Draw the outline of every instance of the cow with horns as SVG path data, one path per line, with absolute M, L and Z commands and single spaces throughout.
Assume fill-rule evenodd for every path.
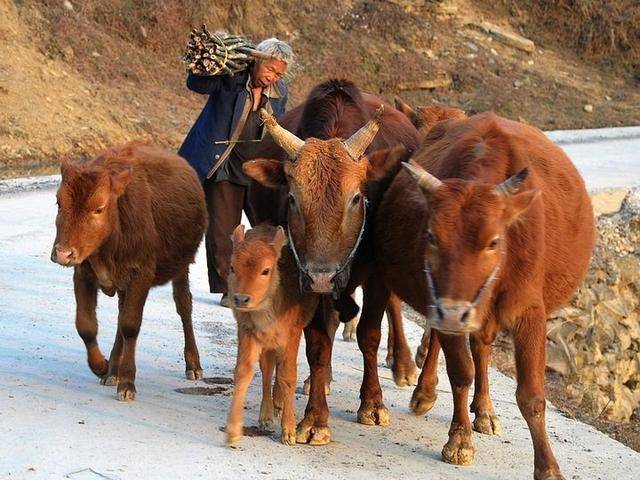
M 475 414 L 475 427 L 485 433 L 496 433 L 498 424 L 488 389 L 488 363 L 492 344 L 499 329 L 509 330 L 513 336 L 517 375 L 516 402 L 529 427 L 534 447 L 534 478 L 547 480 L 562 478 L 558 464 L 552 452 L 546 432 L 544 383 L 547 316 L 569 298 L 586 271 L 594 243 L 594 219 L 591 205 L 583 180 L 567 156 L 536 128 L 485 113 L 465 119 L 448 120 L 435 125 L 426 136 L 424 145 L 394 180 L 377 212 L 375 239 L 377 263 L 387 283 L 399 297 L 424 315 L 442 345 L 454 399 L 454 411 L 448 441 L 441 452 L 445 461 L 456 464 L 472 463 L 474 455 L 467 405 L 468 390 L 475 374 L 475 388 L 471 409 Z M 435 372 L 425 367 L 410 406 L 419 415 L 429 409 L 435 398 Z M 378 319 L 382 316 L 381 300 L 376 298 L 373 309 L 365 302 L 364 311 Z M 465 339 L 470 336 L 471 356 Z M 376 319 L 360 318 L 368 323 L 375 323 Z
M 358 313 L 349 295 L 362 284 L 365 298 L 383 297 L 382 311 L 386 308 L 394 328 L 394 377 L 399 384 L 414 375 L 415 367 L 402 331 L 400 303 L 395 296 L 388 303 L 389 293 L 384 284 L 373 272 L 372 222 L 383 191 L 390 184 L 390 176 L 399 170 L 399 165 L 418 145 L 418 132 L 404 115 L 375 96 L 362 93 L 350 81 L 332 80 L 315 87 L 305 102 L 281 118 L 282 125 L 264 111 L 263 119 L 271 137 L 266 139 L 261 158 L 245 163 L 243 171 L 260 184 L 275 189 L 271 192 L 253 186 L 249 197 L 257 220 L 285 225 L 290 246 L 298 266 L 301 289 L 322 295 L 323 300 L 305 334 L 311 377 L 310 397 L 304 418 L 297 428 L 297 442 L 323 445 L 330 441 L 325 387 L 329 379 L 332 336 L 327 324 L 327 312 L 331 310 L 330 295 L 344 299 L 339 306 L 344 320 Z M 373 322 L 361 321 L 357 328 L 357 339 L 364 356 L 364 372 L 358 421 L 365 424 L 388 424 L 389 413 L 383 403 L 377 368 L 377 353 L 380 340 L 380 317 Z M 374 318 L 365 311 L 362 318 Z M 391 148 L 399 143 L 404 147 Z

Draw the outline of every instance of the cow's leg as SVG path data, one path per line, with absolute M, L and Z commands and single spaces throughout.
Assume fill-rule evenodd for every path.
M 428 339 L 427 356 L 422 366 L 422 370 L 418 380 L 418 384 L 413 393 L 410 403 L 410 408 L 415 415 L 423 415 L 431 410 L 437 399 L 437 394 L 436 389 L 438 382 L 438 376 L 437 371 L 440 348 L 440 344 L 437 332 L 432 329 Z M 425 340 L 423 335 L 423 341 Z
M 276 379 L 273 385 L 272 394 L 274 413 L 274 417 L 279 417 L 282 415 L 283 405 L 283 396 L 279 382 L 277 380 L 282 373 L 281 370 L 281 365 L 276 361 Z
M 136 391 L 135 384 L 136 367 L 135 362 L 135 351 L 137 339 L 141 325 L 144 305 L 150 288 L 151 282 L 145 279 L 135 279 L 131 283 L 126 291 L 123 303 L 123 308 L 119 313 L 118 324 L 118 328 L 122 335 L 123 345 L 122 357 L 119 370 L 119 380 L 117 390 L 117 398 L 121 401 L 134 400 Z
M 281 359 L 281 374 L 278 375 L 277 381 L 279 384 L 283 399 L 283 406 L 281 424 L 281 440 L 284 445 L 296 445 L 296 432 L 294 394 L 297 377 L 297 357 L 300 339 L 302 334 L 302 329 L 295 327 L 290 332 L 289 341 Z
M 475 430 L 480 433 L 487 434 L 499 435 L 501 430 L 499 421 L 495 413 L 489 390 L 488 368 L 492 345 L 497 333 L 498 327 L 495 318 L 489 318 L 481 331 L 472 335 L 470 340 L 471 348 L 475 369 L 475 379 L 474 394 L 470 409 L 476 415 L 473 424 Z
M 304 329 L 306 344 L 306 354 L 310 369 L 310 389 L 309 398 L 304 417 L 297 427 L 296 438 L 297 443 L 307 443 L 313 445 L 321 445 L 329 443 L 332 438 L 328 424 L 329 412 L 326 397 L 326 387 L 329 377 L 329 366 L 331 357 L 332 341 L 327 330 L 327 320 L 328 308 L 323 304 L 327 302 L 323 299 L 318 305 L 311 323 Z
M 187 268 L 184 273 L 173 279 L 173 296 L 177 312 L 182 321 L 185 341 L 184 354 L 186 369 L 186 378 L 192 380 L 199 380 L 203 378 L 203 371 L 201 366 L 192 323 L 192 297 L 189 285 L 189 273 Z
M 259 358 L 262 380 L 262 397 L 259 420 L 259 429 L 267 431 L 271 431 L 273 427 L 274 411 L 274 405 L 272 393 L 272 382 L 276 359 L 276 355 L 274 350 L 263 350 Z M 280 376 L 279 372 L 275 380 Z
M 395 339 L 394 330 L 394 322 L 392 322 L 390 310 L 388 305 L 385 312 L 387 316 L 388 324 L 387 347 L 387 354 L 385 358 L 385 363 L 388 368 L 393 369 L 394 363 L 394 343 Z
M 447 370 L 452 390 L 454 405 L 454 411 L 449 433 L 449 439 L 443 448 L 442 453 L 443 460 L 449 463 L 459 465 L 468 465 L 473 462 L 475 451 L 471 441 L 472 431 L 468 407 L 468 392 L 473 379 L 474 371 L 473 362 L 467 345 L 467 341 L 464 335 L 447 335 L 437 334 L 446 357 Z
M 389 298 L 388 304 L 386 310 L 389 326 L 389 340 L 392 344 L 392 368 L 395 384 L 401 387 L 412 385 L 416 385 L 417 371 L 415 363 L 411 355 L 411 351 L 404 333 L 402 312 L 400 299 L 393 292 Z M 387 353 L 387 365 L 389 361 L 389 356 Z
M 234 371 L 234 387 L 232 401 L 226 428 L 226 443 L 231 446 L 237 444 L 242 439 L 243 433 L 243 421 L 244 399 L 248 388 L 254 373 L 254 366 L 259 357 L 261 352 L 261 348 L 252 336 L 239 333 L 236 364 Z
M 422 368 L 425 360 L 428 353 L 430 343 L 431 331 L 430 327 L 426 326 L 423 333 L 420 344 L 416 351 L 415 362 L 418 368 Z
M 108 386 L 114 386 L 118 384 L 119 380 L 119 369 L 122 358 L 123 340 L 122 335 L 119 328 L 116 328 L 116 333 L 108 364 L 108 373 L 101 379 L 101 384 Z M 119 312 L 123 312 L 124 292 L 119 290 L 118 295 Z
M 76 302 L 76 328 L 86 347 L 88 364 L 92 372 L 99 377 L 103 377 L 108 372 L 108 363 L 104 356 L 100 350 L 97 342 L 98 326 L 96 314 L 97 302 L 97 293 L 98 287 L 95 275 L 89 266 L 82 264 L 75 268 L 73 277 L 74 285 L 74 291 Z
M 546 314 L 543 306 L 535 306 L 528 309 L 518 319 L 513 330 L 514 346 L 517 375 L 517 382 L 516 397 L 518 406 L 529 427 L 534 449 L 534 479 L 539 480 L 555 480 L 563 478 L 558 464 L 552 452 L 546 431 L 545 422 L 545 394 L 544 389 L 546 330 Z
M 348 302 L 343 302 L 345 309 L 340 313 L 341 317 L 340 320 L 344 322 L 345 318 L 342 317 L 352 318 L 344 324 L 342 335 L 344 341 L 356 341 L 357 326 L 359 321 L 358 313 L 359 309 L 354 298 L 354 293 L 351 293 L 348 297 Z
M 333 308 L 327 310 L 326 314 L 328 319 L 326 322 L 327 328 L 327 333 L 331 340 L 332 346 L 335 339 L 335 334 L 340 324 L 339 313 Z M 332 365 L 330 361 L 329 366 L 329 371 L 328 380 L 325 386 L 325 394 L 329 395 L 331 391 L 331 383 L 333 380 L 332 369 Z M 302 390 L 304 395 L 309 395 L 310 391 L 310 376 L 305 379 Z
M 363 290 L 364 294 L 362 315 L 361 315 L 357 333 L 358 344 L 363 355 L 364 363 L 364 369 L 363 380 L 360 392 L 361 403 L 357 415 L 357 422 L 368 425 L 388 425 L 390 420 L 388 410 L 383 402 L 381 386 L 379 382 L 377 357 L 381 334 L 381 321 L 391 292 L 382 281 L 371 276 L 365 282 Z

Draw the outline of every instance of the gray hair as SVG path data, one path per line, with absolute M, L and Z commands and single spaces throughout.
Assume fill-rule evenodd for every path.
M 289 44 L 274 37 L 263 40 L 256 46 L 256 50 L 268 54 L 272 58 L 286 63 L 288 68 L 292 67 L 295 61 L 295 56 L 291 47 Z

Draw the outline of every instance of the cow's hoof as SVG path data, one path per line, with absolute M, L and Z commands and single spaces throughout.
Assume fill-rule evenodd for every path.
M 357 340 L 356 331 L 357 323 L 353 320 L 344 325 L 342 335 L 343 341 L 348 342 L 353 342 Z
M 408 359 L 409 361 L 405 364 L 396 361 L 392 367 L 394 380 L 397 386 L 402 387 L 409 386 L 413 386 L 417 384 L 417 370 L 415 364 L 409 357 Z
M 468 465 L 472 464 L 474 460 L 475 450 L 471 442 L 471 438 L 470 434 L 464 434 L 460 432 L 455 432 L 450 437 L 448 441 L 443 448 L 442 453 L 442 457 L 445 462 L 456 465 Z
M 371 425 L 388 426 L 390 423 L 390 415 L 389 411 L 383 403 L 378 405 L 364 405 L 359 408 L 357 415 L 357 422 L 366 425 Z
M 274 431 L 274 423 L 272 419 L 260 419 L 258 423 L 258 429 L 261 431 L 266 432 L 270 432 Z
M 131 382 L 123 382 L 118 384 L 117 399 L 120 401 L 133 401 L 135 398 L 136 390 L 134 384 Z
M 307 396 L 311 395 L 310 394 L 310 377 L 307 377 L 304 382 L 302 389 L 302 393 Z M 331 390 L 330 383 L 325 385 L 325 395 L 330 395 Z
M 565 480 L 565 478 L 558 469 L 555 468 L 550 471 L 548 470 L 544 472 L 534 471 L 534 480 Z
M 496 416 L 486 413 L 482 413 L 480 414 L 476 414 L 473 424 L 474 430 L 477 432 L 488 435 L 501 435 L 501 428 L 499 420 Z
M 423 415 L 430 411 L 434 405 L 437 399 L 437 395 L 435 389 L 431 392 L 426 393 L 418 387 L 414 391 L 412 397 L 410 401 L 410 408 L 413 413 L 418 416 Z
M 296 442 L 299 443 L 312 445 L 316 446 L 329 444 L 331 440 L 331 435 L 330 428 L 326 426 L 322 427 L 308 426 L 301 422 L 296 431 Z
M 293 428 L 283 428 L 282 431 L 281 438 L 281 442 L 285 445 L 292 446 L 296 444 L 297 442 L 297 437 L 296 430 Z
M 189 380 L 202 380 L 203 378 L 203 370 L 201 369 L 197 369 L 193 370 L 186 370 L 186 378 Z
M 108 386 L 117 386 L 119 381 L 119 378 L 115 375 L 106 375 L 100 380 L 101 385 Z
M 226 436 L 226 440 L 225 441 L 226 445 L 230 447 L 234 447 L 238 446 L 241 442 L 242 438 L 242 434 L 229 434 L 229 432 Z

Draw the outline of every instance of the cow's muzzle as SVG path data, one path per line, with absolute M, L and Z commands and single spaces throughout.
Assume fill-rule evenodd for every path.
M 64 266 L 68 266 L 73 265 L 77 263 L 78 256 L 78 252 L 75 248 L 65 247 L 59 244 L 55 244 L 52 250 L 51 256 L 51 260 L 54 262 Z
M 429 322 L 432 327 L 447 334 L 466 334 L 471 332 L 477 330 L 476 319 L 477 311 L 474 305 L 470 302 L 453 300 L 445 298 L 439 298 L 435 309 L 429 317 Z

